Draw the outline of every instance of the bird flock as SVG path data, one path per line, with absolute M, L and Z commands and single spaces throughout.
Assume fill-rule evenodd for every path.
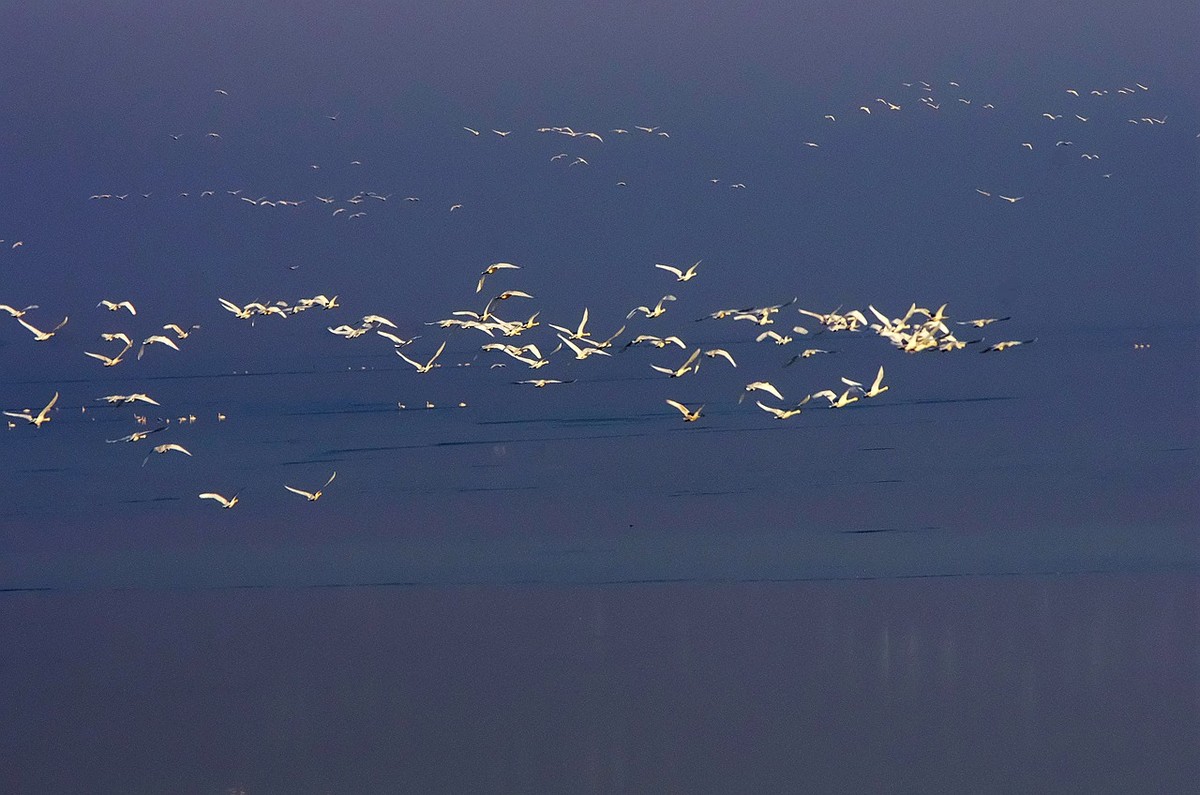
M 866 372 L 846 372 L 834 383 L 803 383 L 803 361 L 837 354 L 841 338 L 868 337 L 881 341 L 880 354 L 959 353 L 974 345 L 982 353 L 999 353 L 1036 342 L 1034 337 L 995 338 L 993 325 L 1012 321 L 1011 316 L 950 317 L 947 304 L 924 306 L 906 299 L 902 312 L 869 304 L 856 308 L 802 307 L 798 297 L 771 303 L 714 308 L 697 317 L 678 309 L 696 281 L 724 265 L 690 257 L 673 263 L 647 261 L 641 283 L 645 304 L 596 310 L 581 299 L 575 307 L 542 306 L 531 285 L 521 283 L 527 265 L 506 261 L 480 263 L 463 282 L 462 302 L 439 317 L 391 319 L 374 307 L 344 307 L 340 293 L 250 300 L 230 295 L 212 295 L 213 315 L 200 324 L 171 319 L 135 334 L 130 327 L 105 332 L 78 353 L 106 368 L 124 367 L 148 355 L 187 358 L 190 338 L 215 323 L 300 323 L 294 316 L 315 311 L 335 321 L 301 327 L 296 334 L 329 334 L 356 345 L 386 345 L 409 378 L 435 378 L 443 366 L 510 369 L 524 375 L 509 380 L 512 388 L 585 387 L 588 381 L 603 379 L 612 360 L 640 360 L 647 378 L 661 384 L 655 410 L 662 420 L 699 425 L 713 405 L 760 413 L 765 422 L 796 421 L 810 410 L 851 410 L 863 401 L 886 400 L 904 387 L 886 381 L 883 361 Z M 822 114 L 801 144 L 815 153 L 826 143 L 819 128 L 848 124 L 847 114 L 867 120 L 894 113 L 996 113 L 996 104 L 966 94 L 956 80 L 940 86 L 916 80 L 902 83 L 903 97 L 879 97 Z M 1086 136 L 1106 107 L 1151 92 L 1148 86 L 1137 84 L 1063 91 L 1064 106 L 1040 114 L 1049 131 L 1013 144 L 1026 153 L 1081 145 L 1089 149 L 1079 157 L 1088 164 L 1103 158 Z M 363 219 L 376 208 L 421 202 L 421 196 L 360 190 L 343 199 L 322 193 L 305 197 L 251 196 L 244 188 L 178 191 L 178 199 L 220 199 L 255 208 L 323 208 L 339 220 Z M 588 169 L 619 138 L 638 137 L 671 146 L 672 131 L 650 124 L 594 130 L 553 125 L 534 128 L 536 134 L 571 143 L 575 151 L 556 151 L 547 158 L 556 169 Z M 60 336 L 71 317 L 29 306 L 0 304 L 0 321 L 6 315 L 29 342 L 57 346 L 60 355 L 71 355 Z M 30 394 L 27 401 L 42 408 L 4 409 L 9 431 L 29 427 L 41 434 L 60 411 L 60 389 L 51 396 Z M 164 407 L 146 391 L 96 396 L 72 396 L 83 413 L 91 405 Z M 172 418 L 135 415 L 136 428 L 106 444 L 139 444 L 171 428 Z M 109 295 L 94 305 L 117 323 L 143 322 L 133 298 Z M 491 137 L 501 146 L 521 137 L 520 131 L 464 124 L 456 133 L 477 144 Z M 781 350 L 768 370 L 747 368 L 729 348 L 739 345 Z M 156 455 L 182 466 L 196 454 L 175 441 L 152 445 L 140 464 L 144 468 Z M 197 484 L 196 497 L 228 510 L 242 504 L 242 490 L 210 490 L 214 484 Z M 738 390 L 707 389 L 705 373 L 717 367 L 746 373 Z M 1031 199 L 1025 190 L 973 187 L 979 196 L 1013 205 Z M 322 485 L 311 490 L 282 482 L 279 488 L 316 503 L 338 476 L 335 470 Z M 207 145 L 222 146 L 230 135 L 225 130 L 170 134 L 174 142 L 201 137 Z M 89 202 L 119 202 L 155 194 L 111 190 L 88 195 Z M 1127 116 L 1126 123 L 1152 129 L 1169 123 L 1166 113 Z M 747 183 L 707 177 L 709 184 L 745 191 Z M 455 214 L 470 209 L 465 201 L 446 204 Z M 174 424 L 196 422 L 194 414 L 177 416 Z M 219 102 L 230 98 L 229 90 L 215 89 Z M 401 328 L 422 327 L 423 334 L 402 333 Z M 5 245 L 10 250 L 25 247 L 24 239 Z M 325 116 L 329 123 L 338 124 L 341 113 Z M 1060 130 L 1076 124 L 1069 136 Z

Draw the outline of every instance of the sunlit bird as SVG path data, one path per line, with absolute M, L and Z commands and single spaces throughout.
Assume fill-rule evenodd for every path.
M 42 331 L 33 326 L 22 317 L 17 317 L 18 322 L 32 333 L 33 333 L 35 341 L 47 341 L 56 335 L 54 334 L 67 324 L 69 318 L 66 315 L 61 322 L 50 331 Z
M 192 453 L 182 446 L 174 443 L 167 443 L 153 447 L 151 453 L 146 455 L 142 465 L 144 467 L 150 458 L 152 454 L 164 454 L 172 451 L 176 451 L 184 454 L 190 457 Z
M 210 492 L 205 492 L 198 495 L 200 499 L 209 499 L 218 502 L 223 509 L 229 509 L 235 506 L 239 501 L 240 492 L 234 494 L 231 498 L 227 498 L 218 493 Z
M 51 420 L 50 412 L 59 398 L 59 393 L 56 391 L 48 404 L 35 415 L 30 408 L 20 412 L 4 411 L 3 415 L 19 419 L 23 419 L 38 428 L 43 424 Z
M 336 470 L 333 473 L 323 486 L 313 492 L 310 492 L 285 485 L 284 488 L 291 492 L 305 497 L 308 501 L 312 502 L 317 500 L 323 495 L 323 490 L 331 484 L 336 477 Z
M 680 411 L 685 422 L 693 422 L 699 419 L 702 415 L 703 404 L 693 411 L 689 409 L 684 405 L 671 399 L 666 399 L 665 403 Z

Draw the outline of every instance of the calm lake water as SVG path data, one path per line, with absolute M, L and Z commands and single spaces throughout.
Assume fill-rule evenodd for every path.
M 5 792 L 305 793 L 474 792 L 1183 792 L 1200 776 L 1199 587 L 1193 574 L 1107 574 L 775 583 L 319 588 L 8 593 L 0 604 L 3 769 L 0 786 Z

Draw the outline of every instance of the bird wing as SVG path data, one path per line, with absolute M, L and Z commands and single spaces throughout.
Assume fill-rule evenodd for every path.
M 314 494 L 309 492 L 289 486 L 285 485 L 285 489 L 296 494 L 303 496 L 309 499 L 314 499 Z
M 729 352 L 723 349 L 714 349 L 706 352 L 706 354 L 713 357 L 721 356 L 727 360 L 730 364 L 736 368 L 737 364 L 736 362 Z
M 872 385 L 870 391 L 874 393 L 878 391 L 884 376 L 884 369 L 882 364 Z
M 197 496 L 201 499 L 211 499 L 219 502 L 223 507 L 230 505 L 230 500 L 221 495 L 216 493 L 207 492 L 205 493 L 201 493 Z
M 676 401 L 670 399 L 666 399 L 665 402 L 669 405 L 675 408 L 681 412 L 685 417 L 691 414 L 690 410 L 682 404 Z
M 323 489 L 329 486 L 333 481 L 336 477 L 337 473 L 335 470 L 327 481 L 322 488 Z
M 761 409 L 770 413 L 777 417 L 781 417 L 784 413 L 783 410 L 766 405 L 759 401 L 755 401 L 757 406 L 761 408 Z
M 669 272 L 673 274 L 678 278 L 683 277 L 683 271 L 678 268 L 669 265 L 656 263 L 655 267 Z

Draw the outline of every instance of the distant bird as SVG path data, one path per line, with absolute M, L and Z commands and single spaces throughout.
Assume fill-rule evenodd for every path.
M 802 410 L 799 406 L 793 407 L 789 409 L 781 409 L 769 406 L 759 401 L 755 401 L 756 405 L 763 410 L 774 415 L 775 419 L 780 420 L 784 420 L 801 414 Z
M 520 269 L 521 266 L 506 262 L 496 262 L 491 264 L 481 272 L 477 285 L 476 293 L 481 292 L 485 280 L 487 276 L 494 274 L 500 270 L 505 269 Z
M 0 311 L 4 311 L 14 318 L 19 318 L 26 314 L 29 310 L 39 308 L 38 305 L 30 305 L 20 309 L 15 309 L 15 308 L 5 304 L 0 304 Z
M 574 383 L 576 380 L 565 381 L 554 379 L 531 379 L 513 382 L 516 384 L 527 385 L 531 385 L 537 388 L 543 388 L 549 385 Z
M 103 401 L 112 404 L 126 404 L 134 402 L 144 402 L 156 406 L 160 405 L 157 401 L 142 393 L 135 393 L 130 395 L 110 395 L 95 399 L 98 401 Z
M 968 325 L 980 328 L 995 322 L 999 322 L 1011 319 L 1011 316 L 1004 316 L 1006 317 L 994 318 L 982 318 L 964 321 L 957 321 L 957 325 Z
M 476 136 L 480 135 L 479 131 L 469 127 L 464 126 L 463 129 Z
M 685 282 L 690 280 L 697 275 L 696 270 L 702 260 L 698 260 L 685 271 L 670 265 L 656 263 L 655 267 L 669 272 L 675 275 L 678 282 Z
M 698 372 L 699 365 L 696 363 L 701 351 L 697 347 L 681 367 L 673 369 L 655 365 L 650 365 L 654 370 L 668 375 L 673 378 L 681 377 L 689 372 Z
M 233 507 L 238 503 L 240 492 L 234 494 L 231 498 L 227 498 L 217 493 L 209 492 L 198 494 L 200 499 L 209 499 L 219 502 L 222 509 L 229 509 Z
M 153 447 L 151 453 L 146 456 L 142 465 L 144 467 L 152 454 L 164 454 L 171 451 L 177 451 L 192 457 L 192 453 L 180 445 L 173 443 L 168 443 Z
M 763 381 L 756 381 L 746 385 L 743 394 L 739 399 L 739 403 L 745 396 L 745 394 L 755 391 L 763 391 L 774 396 L 779 400 L 784 400 L 783 396 L 774 385 L 769 382 Z
M 738 366 L 732 355 L 727 350 L 720 348 L 716 348 L 704 351 L 704 355 L 709 358 L 715 358 L 719 356 L 724 358 L 735 368 Z
M 43 424 L 51 420 L 49 412 L 54 406 L 59 398 L 59 393 L 56 391 L 48 404 L 35 415 L 30 408 L 20 412 L 4 411 L 3 415 L 19 419 L 23 419 L 38 428 Z
M 701 412 L 704 407 L 703 404 L 693 411 L 689 409 L 684 405 L 671 399 L 666 399 L 666 403 L 680 411 L 685 422 L 694 422 L 702 416 Z
M 998 197 L 1010 203 L 1015 203 L 1023 199 L 1023 196 L 1019 197 L 1011 197 L 1002 195 L 998 195 Z
M 111 357 L 96 353 L 84 351 L 85 355 L 101 361 L 105 367 L 111 367 L 117 365 L 123 360 L 123 355 L 129 350 L 128 346 L 116 355 Z
M 168 337 L 163 335 L 153 335 L 143 340 L 136 358 L 140 361 L 147 346 L 154 344 L 162 344 L 177 351 L 180 350 L 175 341 Z
M 1000 352 L 1020 345 L 1034 343 L 1037 338 L 1026 340 L 1016 340 L 1002 341 L 989 346 L 981 351 L 981 353 L 994 352 Z
M 164 330 L 168 330 L 174 332 L 178 339 L 186 339 L 190 334 L 193 331 L 201 327 L 197 324 L 191 325 L 186 331 L 178 325 L 170 322 L 162 327 Z
M 126 436 L 111 440 L 106 440 L 106 443 L 112 444 L 121 443 L 135 443 L 143 440 L 151 434 L 165 430 L 167 426 L 163 425 L 156 428 L 145 431 L 136 431 Z
M 313 492 L 306 491 L 285 485 L 285 489 L 296 494 L 306 497 L 308 501 L 313 502 L 319 499 L 323 495 L 323 490 L 331 484 L 336 477 L 336 470 L 321 488 Z
M 658 302 L 654 308 L 650 308 L 646 306 L 640 306 L 636 307 L 627 314 L 627 319 L 632 318 L 636 313 L 641 312 L 647 318 L 655 318 L 660 316 L 665 313 L 664 302 L 678 300 L 672 295 L 664 295 Z
M 889 389 L 889 386 L 882 385 L 882 381 L 884 376 L 884 369 L 881 364 L 876 377 L 869 390 L 863 393 L 863 398 L 872 398 L 876 397 Z
M 398 350 L 394 352 L 411 365 L 414 366 L 419 374 L 424 374 L 430 372 L 435 366 L 436 361 L 443 351 L 446 345 L 444 340 L 433 356 L 424 364 L 414 361 Z
M 131 302 L 127 300 L 126 301 L 114 302 L 106 300 L 101 300 L 96 306 L 98 307 L 103 306 L 111 311 L 117 311 L 123 308 L 127 309 L 132 316 L 137 314 L 136 310 Z
M 65 326 L 69 319 L 66 315 L 63 320 L 49 332 L 42 331 L 33 326 L 22 317 L 17 317 L 18 322 L 27 329 L 34 334 L 35 341 L 46 341 L 53 337 L 58 330 Z

